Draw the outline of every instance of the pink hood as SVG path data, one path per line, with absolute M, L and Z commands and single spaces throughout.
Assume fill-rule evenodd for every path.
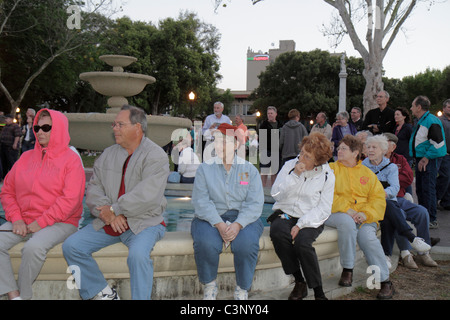
M 85 188 L 85 174 L 79 155 L 69 148 L 70 140 L 67 117 L 60 112 L 48 109 L 42 109 L 37 114 L 34 121 L 34 125 L 38 123 L 39 114 L 44 110 L 49 110 L 52 120 L 52 128 L 48 147 L 44 148 L 36 141 L 35 148 L 22 154 L 6 177 L 1 192 L 0 196 L 6 219 L 12 222 L 22 220 L 27 224 L 37 221 L 41 228 L 58 223 L 68 223 L 77 226 L 83 210 L 82 202 Z

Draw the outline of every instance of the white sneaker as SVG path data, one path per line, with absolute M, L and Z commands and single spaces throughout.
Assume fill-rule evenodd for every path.
M 403 198 L 411 202 L 411 203 L 415 203 L 414 202 L 413 196 L 409 193 L 405 193 L 405 194 Z
M 247 290 L 242 289 L 238 286 L 236 286 L 234 293 L 234 299 L 237 300 L 248 300 L 248 294 Z
M 203 300 L 216 300 L 217 294 L 218 294 L 218 290 L 217 285 L 215 281 L 214 281 L 210 283 L 209 283 L 204 286 L 204 293 Z
M 120 300 L 120 299 L 115 289 L 108 286 L 91 299 L 92 300 Z
M 431 248 L 431 246 L 426 243 L 425 240 L 419 237 L 415 237 L 414 241 L 411 244 L 412 247 L 419 252 L 428 252 Z

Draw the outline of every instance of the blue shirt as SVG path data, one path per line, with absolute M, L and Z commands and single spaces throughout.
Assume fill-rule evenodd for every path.
M 381 171 L 377 172 L 390 163 L 390 160 L 383 156 L 383 159 L 379 165 L 374 165 L 370 162 L 369 157 L 363 160 L 362 164 L 369 168 L 372 172 L 377 173 L 378 181 L 387 181 L 390 186 L 385 189 L 386 194 L 387 192 L 388 198 L 386 199 L 397 201 L 397 195 L 400 188 L 398 171 L 398 167 L 396 164 L 392 163 Z
M 236 156 L 229 171 L 226 171 L 220 158 L 215 157 L 201 164 L 197 170 L 192 195 L 192 201 L 195 211 L 195 216 L 200 219 L 207 221 L 213 226 L 218 223 L 223 222 L 221 215 L 230 210 L 235 210 L 239 211 L 238 217 L 235 221 L 244 227 L 251 223 L 255 222 L 261 216 L 264 203 L 264 196 L 262 184 L 259 172 L 254 165 Z
M 217 118 L 215 114 L 211 114 L 206 117 L 204 124 L 202 128 L 202 134 L 208 136 L 210 136 L 209 129 L 214 123 L 219 123 L 217 124 L 226 123 L 231 124 L 231 121 L 229 117 L 223 114 L 222 114 L 220 118 Z

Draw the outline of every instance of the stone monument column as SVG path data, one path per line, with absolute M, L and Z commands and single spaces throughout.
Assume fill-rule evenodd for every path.
M 344 51 L 341 56 L 341 69 L 339 75 L 340 80 L 339 87 L 339 112 L 344 111 L 346 111 L 346 81 L 347 75 L 345 61 L 345 59 L 346 55 Z

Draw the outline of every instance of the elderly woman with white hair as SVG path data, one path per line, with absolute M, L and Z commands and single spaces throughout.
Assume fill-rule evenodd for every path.
M 401 236 L 405 237 L 410 243 L 413 248 L 420 252 L 426 252 L 430 250 L 430 245 L 426 243 L 424 239 L 415 236 L 412 232 L 411 227 L 407 224 L 405 212 L 400 207 L 397 200 L 397 195 L 400 189 L 398 168 L 396 164 L 392 163 L 385 156 L 388 150 L 388 139 L 383 135 L 375 135 L 367 139 L 366 144 L 368 156 L 362 163 L 377 175 L 384 188 L 386 200 L 386 209 L 384 219 L 381 223 L 381 242 L 386 256 L 391 256 L 394 238 L 396 232 Z

